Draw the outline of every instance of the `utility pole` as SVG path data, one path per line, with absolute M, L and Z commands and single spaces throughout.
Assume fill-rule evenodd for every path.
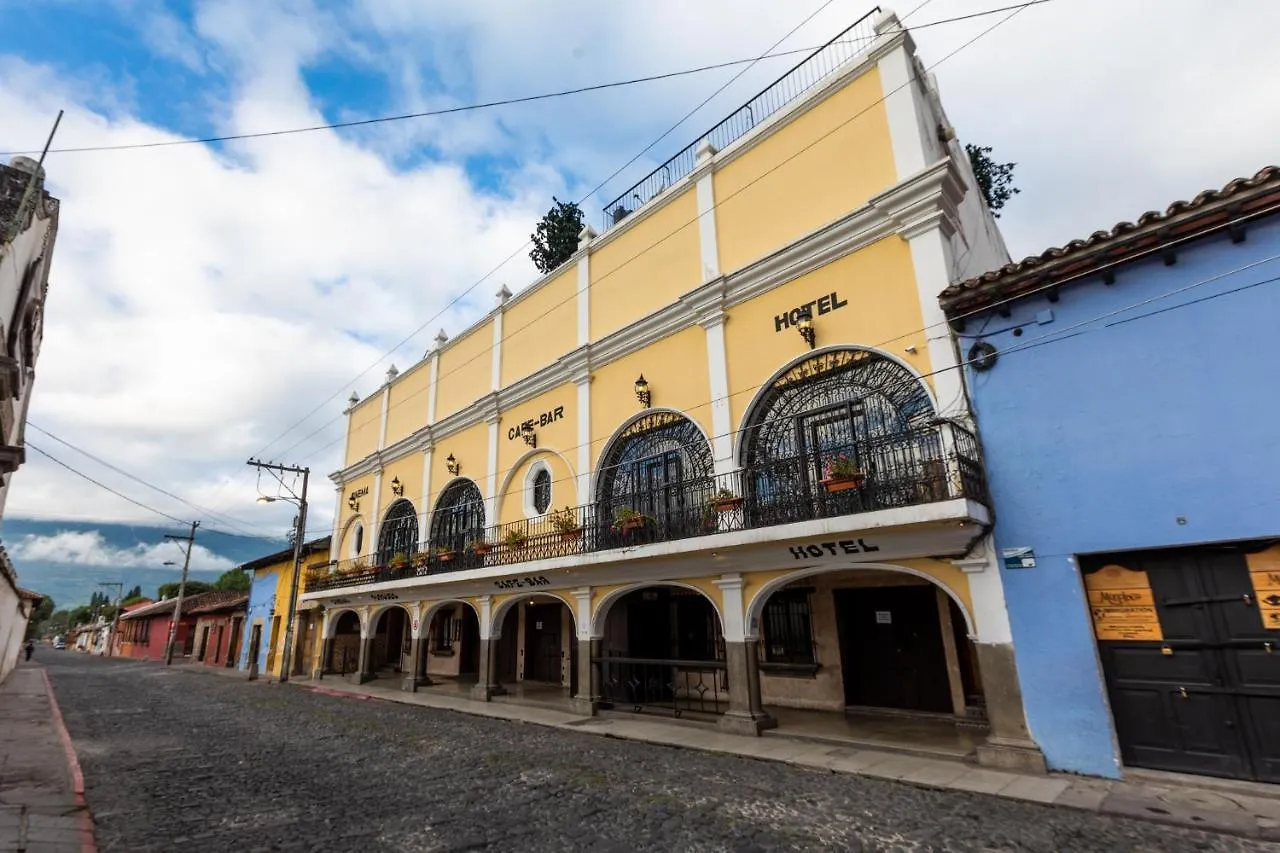
M 259 501 L 268 503 L 280 500 L 297 504 L 298 511 L 293 547 L 293 570 L 281 657 L 281 667 L 279 681 L 283 683 L 288 681 L 293 667 L 293 645 L 294 625 L 301 574 L 301 562 L 305 536 L 307 513 L 307 494 L 310 468 L 263 462 L 250 458 L 247 464 L 256 468 L 273 472 L 281 486 L 285 485 L 278 475 L 284 473 L 302 474 L 301 494 L 290 497 L 276 496 L 260 496 Z
M 201 523 L 198 521 L 192 521 L 189 535 L 181 536 L 170 534 L 165 534 L 165 539 L 185 540 L 187 544 L 185 550 L 184 562 L 173 616 L 170 627 L 165 657 L 165 664 L 171 666 L 178 625 L 182 615 L 182 606 L 185 593 L 185 584 L 187 580 L 190 560 L 195 538 L 196 530 Z
M 112 646 L 115 644 L 120 614 L 121 603 L 123 586 L 123 582 L 100 582 L 100 586 L 116 588 L 116 597 L 114 615 L 106 649 L 106 656 L 112 656 Z

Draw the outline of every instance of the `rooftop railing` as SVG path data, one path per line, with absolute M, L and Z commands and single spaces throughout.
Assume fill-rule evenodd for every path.
M 965 498 L 988 504 L 986 481 L 974 434 L 950 422 L 942 422 L 749 467 L 723 475 L 692 478 L 643 491 L 615 492 L 595 503 L 565 508 L 543 516 L 443 536 L 413 554 L 398 554 L 385 565 L 371 565 L 368 557 L 337 562 L 307 577 L 308 593 L 474 569 L 556 559 L 778 525 Z M 829 474 L 828 463 L 837 456 L 854 461 L 860 473 L 844 477 Z
M 878 5 L 846 28 L 744 104 L 621 194 L 604 206 L 604 230 L 617 225 L 628 215 L 692 172 L 696 162 L 696 150 L 705 139 L 720 151 L 749 132 L 758 125 L 831 77 L 850 60 L 866 51 L 875 37 L 873 16 L 880 12 Z

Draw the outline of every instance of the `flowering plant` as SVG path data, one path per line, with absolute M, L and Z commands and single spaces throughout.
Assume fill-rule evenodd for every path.
M 856 477 L 862 474 L 854 459 L 843 452 L 827 458 L 824 465 L 824 479 L 843 479 Z

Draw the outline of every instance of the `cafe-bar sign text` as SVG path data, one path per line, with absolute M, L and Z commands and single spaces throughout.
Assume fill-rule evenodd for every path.
M 558 406 L 553 409 L 541 413 L 536 417 L 528 419 L 508 429 L 508 440 L 514 440 L 519 438 L 526 427 L 530 428 L 545 427 L 552 423 L 564 419 L 565 406 Z

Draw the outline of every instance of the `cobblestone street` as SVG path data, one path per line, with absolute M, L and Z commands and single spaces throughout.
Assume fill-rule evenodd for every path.
M 1254 851 L 1278 849 L 1265 843 L 965 793 L 928 790 L 891 782 L 811 771 L 775 763 L 688 751 L 378 701 L 319 694 L 312 691 L 65 652 L 44 657 L 86 777 L 86 791 L 102 851 L 174 850 L 589 850 L 738 851 L 811 849 L 945 851 Z

